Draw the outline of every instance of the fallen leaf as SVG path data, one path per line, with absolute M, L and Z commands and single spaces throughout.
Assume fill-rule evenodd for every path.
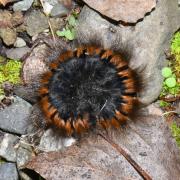
M 84 0 L 84 2 L 88 4 L 90 7 L 98 11 L 102 14 L 108 17 L 117 21 L 122 21 L 128 23 L 135 23 L 140 19 L 142 19 L 145 15 L 147 13 L 151 11 L 156 5 L 156 0 L 112 0 Z
M 95 180 L 122 179 L 131 179 L 138 180 L 142 179 L 141 177 L 128 161 L 112 146 L 103 138 L 97 134 L 87 137 L 83 137 L 79 143 L 59 152 L 41 153 L 26 165 L 27 168 L 34 170 L 46 179 L 51 180 L 66 179 L 77 180 L 91 179 Z M 109 138 L 118 145 L 122 147 L 149 176 L 153 179 L 159 180 L 164 179 L 171 179 L 176 180 L 180 177 L 179 162 L 179 155 L 177 147 L 170 134 L 170 130 L 164 120 L 161 116 L 149 115 L 139 117 L 137 122 L 133 122 L 129 123 L 126 129 L 122 129 L 119 131 L 109 131 Z

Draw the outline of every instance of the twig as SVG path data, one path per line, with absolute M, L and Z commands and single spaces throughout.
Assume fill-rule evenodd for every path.
M 178 113 L 175 111 L 170 111 L 163 113 L 162 116 L 172 113 Z
M 54 32 L 52 28 L 52 26 L 50 22 L 49 18 L 46 13 L 44 13 L 48 19 L 48 21 L 49 27 L 53 37 L 54 44 L 56 44 L 56 41 Z M 44 5 L 43 0 L 40 0 L 40 2 L 42 6 L 42 7 L 44 11 Z
M 123 149 L 117 144 L 112 141 L 111 140 L 100 133 L 97 135 L 99 135 L 105 140 L 113 147 L 122 155 L 124 156 L 127 161 L 131 164 L 141 177 L 145 180 L 152 180 L 152 178 L 138 165 L 127 152 Z
M 54 43 L 56 43 L 55 35 L 53 30 L 52 27 L 52 26 L 49 19 L 48 18 L 48 22 L 50 29 L 50 30 L 52 34 Z

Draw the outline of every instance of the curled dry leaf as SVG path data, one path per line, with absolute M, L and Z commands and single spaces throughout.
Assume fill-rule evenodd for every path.
M 48 180 L 69 179 L 73 180 L 90 179 L 96 180 L 103 179 L 101 180 L 115 179 L 128 179 L 141 180 L 142 178 L 137 172 L 115 148 L 103 138 L 97 134 L 92 136 L 82 138 L 82 139 L 78 145 L 74 145 L 60 152 L 52 152 L 40 154 L 27 164 L 26 168 L 32 169 L 39 173 L 43 177 Z M 180 177 L 179 164 L 179 156 L 177 147 L 170 134 L 170 131 L 165 123 L 165 121 L 161 116 L 153 115 L 149 115 L 147 116 L 140 116 L 135 123 L 132 122 L 128 124 L 127 128 L 120 131 L 109 131 L 109 139 L 111 140 L 124 149 L 140 166 L 152 179 L 160 180 L 163 179 L 171 179 L 176 180 Z
M 151 11 L 156 5 L 156 0 L 114 0 L 84 0 L 85 4 L 86 3 L 92 8 L 98 11 L 102 14 L 112 19 L 117 21 L 121 21 L 129 23 L 135 23 L 140 19 L 142 19 L 145 15 L 147 13 Z

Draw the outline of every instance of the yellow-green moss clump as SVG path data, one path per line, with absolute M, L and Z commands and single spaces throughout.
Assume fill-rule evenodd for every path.
M 2 83 L 7 82 L 9 82 L 13 84 L 17 84 L 20 83 L 21 79 L 20 81 L 20 70 L 22 66 L 22 63 L 20 61 L 16 60 L 8 60 L 4 61 L 5 59 L 4 57 L 0 56 L 0 94 L 2 95 L 4 93 L 1 87 Z
M 179 94 L 180 92 L 180 31 L 178 31 L 174 36 L 171 43 L 171 54 L 173 54 L 175 59 L 173 63 L 172 62 L 172 67 L 174 70 L 175 76 L 176 74 L 177 82 L 177 86 L 179 87 L 178 90 L 177 94 Z M 179 128 L 175 122 L 171 125 L 171 128 L 172 132 L 174 139 L 175 137 L 178 146 L 180 147 L 180 126 Z
M 175 73 L 178 79 L 180 79 L 180 31 L 176 33 L 173 38 L 171 44 L 171 52 L 174 56 L 175 58 L 175 62 L 173 64 L 173 68 L 174 66 Z
M 175 138 L 178 146 L 180 149 L 180 127 L 178 127 L 176 123 L 174 123 L 171 125 L 171 129 L 173 137 Z

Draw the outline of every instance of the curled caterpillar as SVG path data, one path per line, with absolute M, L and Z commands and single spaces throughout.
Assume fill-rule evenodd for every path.
M 117 128 L 126 122 L 136 105 L 135 104 L 138 100 L 137 95 L 138 89 L 135 76 L 134 71 L 129 68 L 128 62 L 122 59 L 121 55 L 110 50 L 106 50 L 93 46 L 88 46 L 86 47 L 80 47 L 73 51 L 68 51 L 62 54 L 54 61 L 50 65 L 50 71 L 43 74 L 40 87 L 39 92 L 41 98 L 40 103 L 41 108 L 45 115 L 48 124 L 51 124 L 56 126 L 68 136 L 74 133 L 80 134 L 97 125 L 106 128 L 110 126 L 110 125 Z

